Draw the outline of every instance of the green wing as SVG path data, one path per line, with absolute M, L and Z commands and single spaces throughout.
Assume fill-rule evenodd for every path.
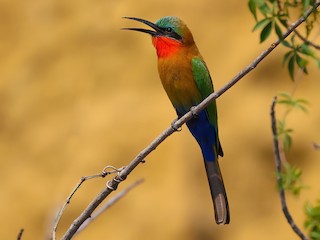
M 195 57 L 193 58 L 192 59 L 192 70 L 193 74 L 196 84 L 202 98 L 202 100 L 204 99 L 212 93 L 214 92 L 214 89 L 210 75 L 210 74 L 204 61 L 199 57 Z M 222 156 L 223 154 L 219 140 L 218 133 L 217 113 L 216 102 L 214 101 L 208 105 L 206 109 L 209 121 L 214 127 L 216 131 L 216 137 L 218 140 L 217 145 L 218 153 Z
M 192 70 L 194 78 L 196 82 L 197 87 L 203 100 L 204 99 L 211 94 L 214 90 L 210 75 L 205 63 L 202 59 L 198 57 L 194 57 L 192 60 Z M 209 120 L 217 129 L 217 112 L 216 105 L 215 101 L 208 105 L 207 109 Z

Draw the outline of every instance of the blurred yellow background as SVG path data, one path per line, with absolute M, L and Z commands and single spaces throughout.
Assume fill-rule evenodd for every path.
M 1 218 L 0 239 L 15 239 L 20 229 L 25 228 L 23 239 L 47 239 L 56 213 L 81 176 L 99 173 L 107 164 L 119 167 L 127 164 L 176 117 L 158 78 L 155 51 L 148 36 L 142 33 L 119 31 L 123 27 L 142 26 L 120 17 L 125 16 L 134 16 L 154 21 L 166 15 L 176 15 L 183 19 L 192 31 L 197 44 L 210 69 L 216 90 L 221 87 L 268 46 L 275 35 L 264 44 L 259 45 L 259 34 L 251 32 L 255 21 L 248 11 L 246 1 L 212 1 L 208 0 L 188 1 L 107 0 L 47 1 L 38 0 L 22 1 L 0 0 L 0 161 L 1 191 L 0 206 Z M 279 47 L 251 73 L 217 100 L 219 115 L 220 138 L 226 156 L 220 160 L 228 195 L 231 211 L 231 224 L 227 226 L 217 226 L 214 221 L 212 204 L 199 148 L 185 127 L 182 132 L 173 135 L 147 158 L 147 163 L 138 167 L 121 186 L 120 190 L 141 177 L 146 181 L 78 235 L 76 239 L 235 239 L 292 239 L 296 238 L 282 214 L 276 187 L 269 109 L 273 96 L 280 91 L 291 91 L 292 85 L 286 69 L 281 66 L 284 49 Z M 308 187 L 299 198 L 288 197 L 289 207 L 298 225 L 302 226 L 304 219 L 303 206 L 306 200 L 314 201 L 319 195 L 319 182 L 320 152 L 312 149 L 311 142 L 320 142 L 319 71 L 312 62 L 308 77 L 299 74 L 296 95 L 311 102 L 308 115 L 295 111 L 289 118 L 289 126 L 295 129 L 293 147 L 288 159 L 303 169 L 303 180 Z M 58 230 L 59 237 L 72 221 L 102 188 L 107 179 L 98 179 L 85 184 L 75 196 L 65 213 Z

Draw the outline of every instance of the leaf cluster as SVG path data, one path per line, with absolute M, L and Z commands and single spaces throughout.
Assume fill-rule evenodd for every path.
M 313 42 L 308 39 L 315 28 L 317 33 L 320 27 L 319 16 L 319 10 L 313 8 L 313 13 L 305 22 L 304 34 L 302 34 L 296 29 L 291 33 L 291 37 L 288 41 L 283 38 L 283 32 L 288 30 L 289 26 L 292 21 L 291 16 L 296 19 L 297 12 L 302 17 L 307 9 L 316 5 L 317 0 L 248 0 L 248 7 L 256 22 L 252 31 L 260 31 L 260 44 L 270 37 L 272 32 L 276 34 L 279 40 L 286 51 L 283 57 L 283 64 L 288 70 L 291 80 L 294 81 L 295 74 L 298 70 L 305 74 L 308 74 L 308 67 L 311 60 L 315 62 L 318 68 L 320 68 L 320 59 L 315 52 L 320 49 L 320 45 Z M 289 127 L 287 123 L 288 115 L 295 109 L 305 112 L 307 112 L 307 106 L 308 102 L 304 99 L 294 98 L 292 94 L 286 93 L 280 93 L 278 96 L 277 104 L 282 104 L 286 110 L 283 118 L 277 120 L 277 137 L 284 150 L 283 154 L 285 157 L 285 152 L 290 150 L 292 146 L 292 137 L 293 129 Z M 301 179 L 302 169 L 292 165 L 283 158 L 280 164 L 284 167 L 277 172 L 278 180 L 278 189 L 288 191 L 294 195 L 299 195 L 301 190 L 306 188 Z M 320 240 L 320 200 L 316 205 L 306 204 L 305 211 L 307 218 L 305 222 L 305 226 L 309 231 L 310 238 L 316 240 Z M 289 218 L 285 214 L 294 231 L 303 239 L 307 239 Z
M 287 29 L 290 21 L 291 12 L 298 9 L 301 15 L 310 7 L 314 5 L 316 0 L 300 0 L 302 1 L 292 0 L 279 1 L 273 0 L 249 0 L 248 5 L 251 13 L 256 21 L 253 31 L 260 30 L 260 43 L 264 42 L 270 35 L 273 30 L 286 48 L 288 48 L 288 52 L 284 55 L 283 64 L 286 64 L 291 78 L 294 81 L 294 76 L 295 68 L 301 69 L 306 74 L 308 73 L 307 68 L 308 62 L 307 57 L 315 60 L 320 69 L 320 60 L 310 46 L 311 42 L 307 39 L 314 28 L 314 26 L 318 18 L 319 12 L 315 11 L 311 20 L 308 19 L 305 29 L 307 38 L 302 37 L 301 34 L 296 31 L 293 33 L 290 41 L 283 40 L 282 33 L 283 28 Z M 300 43 L 296 43 L 295 38 L 297 36 L 301 39 Z
M 256 23 L 253 29 L 253 31 L 255 31 L 259 29 L 263 29 L 262 30 L 260 34 L 260 41 L 261 43 L 267 39 L 270 35 L 273 29 L 280 39 L 282 39 L 282 31 L 280 27 L 281 25 L 286 26 L 286 22 L 287 16 L 284 12 L 280 10 L 276 1 L 254 0 L 249 0 L 248 4 L 250 11 L 254 17 L 256 21 Z M 260 20 L 258 19 L 258 15 L 257 11 L 259 11 L 262 15 L 262 19 Z
M 277 132 L 279 140 L 281 140 L 286 151 L 290 150 L 290 149 L 292 145 L 292 138 L 291 134 L 293 133 L 293 129 L 287 127 L 287 119 L 288 115 L 292 110 L 297 109 L 295 110 L 300 110 L 306 113 L 307 109 L 308 101 L 304 99 L 298 98 L 294 98 L 291 94 L 284 92 L 278 94 L 278 98 L 277 103 L 285 106 L 285 113 L 284 117 L 280 120 L 278 120 L 277 127 Z
M 320 201 L 319 199 L 315 205 L 308 203 L 305 206 L 305 213 L 307 217 L 307 218 L 304 224 L 306 229 L 308 229 L 309 233 L 310 239 L 315 240 L 320 240 Z
M 306 74 L 308 73 L 307 68 L 308 62 L 307 57 L 314 59 L 316 62 L 319 69 L 320 67 L 320 58 L 317 57 L 315 53 L 307 43 L 297 44 L 295 42 L 295 36 L 294 34 L 291 38 L 290 42 L 285 40 L 282 41 L 282 43 L 285 47 L 289 48 L 289 51 L 284 55 L 283 60 L 283 65 L 287 64 L 287 66 L 290 76 L 291 79 L 294 80 L 295 67 L 296 65 L 300 69 Z
M 290 192 L 295 196 L 297 196 L 301 193 L 299 192 L 306 187 L 302 182 L 301 179 L 302 171 L 300 168 L 293 166 L 287 162 L 284 164 L 284 168 L 283 172 L 279 173 L 281 175 L 281 179 L 280 186 L 278 186 L 278 187 Z

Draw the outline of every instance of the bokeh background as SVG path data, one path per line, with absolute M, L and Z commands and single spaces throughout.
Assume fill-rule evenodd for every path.
M 248 10 L 246 1 L 219 1 L 201 0 L 197 1 L 97 0 L 45 0 L 14 1 L 0 0 L 0 185 L 1 239 L 15 239 L 20 229 L 25 228 L 23 239 L 48 239 L 54 217 L 70 192 L 82 176 L 98 173 L 107 165 L 121 167 L 130 161 L 175 118 L 175 114 L 163 90 L 158 77 L 155 51 L 148 36 L 140 33 L 120 31 L 122 27 L 142 26 L 137 23 L 120 18 L 124 16 L 135 16 L 154 21 L 165 15 L 176 15 L 183 19 L 191 29 L 198 46 L 210 69 L 216 90 L 220 88 L 240 70 L 255 58 L 275 39 L 274 34 L 265 44 L 259 45 L 259 34 L 251 32 L 255 21 Z M 218 99 L 220 137 L 226 156 L 220 161 L 228 193 L 231 211 L 231 224 L 227 226 L 217 226 L 214 221 L 212 204 L 199 148 L 185 127 L 183 131 L 170 137 L 147 158 L 147 163 L 138 167 L 119 188 L 123 189 L 129 184 L 143 177 L 145 181 L 78 235 L 76 239 L 238 239 L 292 239 L 296 238 L 282 214 L 276 187 L 269 109 L 273 96 L 281 91 L 290 91 L 295 87 L 297 97 L 305 98 L 310 102 L 308 114 L 294 112 L 289 118 L 288 125 L 295 129 L 293 147 L 289 157 L 290 161 L 303 169 L 303 181 L 308 187 L 299 198 L 288 196 L 288 203 L 297 224 L 301 226 L 304 220 L 303 207 L 306 201 L 314 202 L 319 196 L 319 181 L 320 153 L 311 147 L 311 142 L 320 142 L 319 73 L 313 63 L 307 77 L 297 74 L 297 84 L 293 86 L 286 69 L 281 66 L 284 49 L 279 47 L 251 73 Z M 106 179 L 88 181 L 76 194 L 64 215 L 58 229 L 58 237 L 62 234 L 72 221 L 102 188 Z

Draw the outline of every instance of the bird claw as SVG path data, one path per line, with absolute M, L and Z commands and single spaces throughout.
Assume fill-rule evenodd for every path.
M 175 119 L 171 124 L 171 128 L 175 131 L 179 132 L 183 129 L 180 127 L 176 127 L 175 124 L 176 122 L 179 118 Z
M 190 108 L 190 111 L 193 117 L 193 118 L 197 118 L 198 116 L 198 114 L 195 110 L 196 107 L 194 106 Z

